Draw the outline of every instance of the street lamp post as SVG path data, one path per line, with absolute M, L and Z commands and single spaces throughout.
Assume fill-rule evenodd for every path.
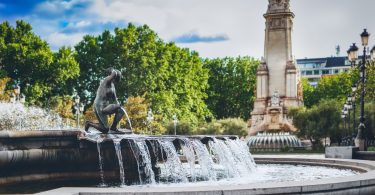
M 357 126 L 356 123 L 356 97 L 354 93 L 357 89 L 356 85 L 355 83 L 352 87 L 352 90 L 353 94 L 348 96 L 348 100 L 350 100 L 352 109 L 353 111 L 353 132 L 355 132 Z
M 343 126 L 345 131 L 347 131 L 346 122 L 346 113 L 345 115 L 344 111 L 343 109 L 341 113 L 341 117 L 343 120 L 343 124 L 344 122 Z M 349 135 L 345 135 L 345 140 L 348 136 Z
M 174 135 L 178 135 L 177 134 L 176 130 L 178 121 L 177 116 L 174 112 L 173 116 L 174 130 Z
M 348 100 L 350 99 L 348 99 L 345 105 L 347 110 L 348 116 L 347 124 L 348 134 L 350 134 L 350 121 L 351 115 L 350 117 L 351 113 L 352 105 L 350 101 Z
M 365 150 L 365 140 L 363 135 L 365 130 L 364 120 L 365 122 L 364 114 L 365 82 L 366 77 L 367 49 L 370 34 L 368 33 L 366 29 L 364 29 L 360 36 L 361 36 L 361 40 L 363 48 L 363 53 L 362 57 L 361 62 L 359 65 L 360 75 L 361 93 L 360 98 L 360 123 L 359 123 L 357 135 L 355 139 L 355 146 L 359 148 L 360 152 L 361 151 Z M 355 63 L 358 58 L 358 47 L 356 47 L 354 43 L 348 51 L 348 57 L 349 61 Z M 373 47 L 370 53 L 371 60 L 375 60 L 375 47 Z

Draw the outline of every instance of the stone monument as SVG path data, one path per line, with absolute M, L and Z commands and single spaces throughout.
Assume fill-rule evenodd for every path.
M 276 131 L 292 132 L 296 130 L 287 116 L 289 107 L 302 105 L 302 95 L 297 68 L 293 59 L 292 50 L 292 31 L 294 14 L 290 11 L 289 4 L 289 0 L 269 0 L 268 10 L 264 16 L 266 20 L 265 38 L 264 57 L 257 70 L 256 98 L 253 111 L 251 114 L 251 118 L 249 134 L 254 135 L 259 132 Z

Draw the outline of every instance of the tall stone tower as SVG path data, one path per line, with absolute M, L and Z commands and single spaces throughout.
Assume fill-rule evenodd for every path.
M 251 115 L 251 124 L 249 134 L 254 136 L 257 132 L 270 131 L 296 131 L 287 116 L 288 108 L 292 106 L 298 106 L 302 104 L 302 96 L 299 85 L 299 78 L 297 68 L 293 60 L 292 51 L 292 31 L 294 14 L 290 11 L 289 4 L 289 0 L 269 0 L 268 10 L 264 16 L 266 20 L 264 58 L 257 71 L 256 100 L 254 104 L 254 109 Z

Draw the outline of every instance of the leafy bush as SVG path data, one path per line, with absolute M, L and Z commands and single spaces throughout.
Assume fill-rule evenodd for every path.
M 247 123 L 243 120 L 239 118 L 226 118 L 228 119 L 223 119 L 210 122 L 212 123 L 205 124 L 200 127 L 197 132 L 200 134 L 204 134 L 223 135 L 237 135 L 241 137 L 247 135 Z
M 195 127 L 193 124 L 185 121 L 179 121 L 176 126 L 176 134 L 179 135 L 191 135 L 196 134 Z M 171 122 L 166 125 L 166 131 L 165 133 L 169 135 L 174 135 L 174 124 L 175 123 Z

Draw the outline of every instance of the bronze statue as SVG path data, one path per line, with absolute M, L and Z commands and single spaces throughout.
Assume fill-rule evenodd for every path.
M 104 133 L 108 133 L 109 130 L 115 131 L 119 132 L 117 126 L 119 122 L 126 112 L 124 108 L 122 108 L 118 100 L 116 95 L 115 84 L 119 83 L 122 77 L 121 72 L 112 68 L 107 69 L 108 75 L 100 84 L 97 91 L 96 97 L 94 101 L 94 111 L 99 122 L 95 123 L 90 121 L 86 121 L 85 127 L 85 131 L 88 131 L 89 127 L 92 127 Z M 109 126 L 108 121 L 108 116 L 114 114 L 115 114 L 113 122 L 111 126 Z M 114 104 L 109 104 L 112 100 Z

